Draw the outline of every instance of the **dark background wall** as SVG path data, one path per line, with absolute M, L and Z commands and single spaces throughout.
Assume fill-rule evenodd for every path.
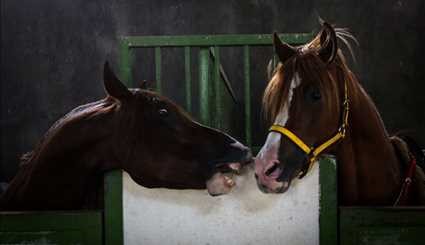
M 161 35 L 269 33 L 275 30 L 282 32 L 310 32 L 318 29 L 317 15 L 339 26 L 349 27 L 360 42 L 360 47 L 355 49 L 358 62 L 351 66 L 376 103 L 390 132 L 395 132 L 401 129 L 415 131 L 419 139 L 425 143 L 425 99 L 423 95 L 425 79 L 425 5 L 423 0 L 354 1 L 342 0 L 292 1 L 269 1 L 263 0 L 237 1 L 227 0 L 207 1 L 159 0 L 155 1 L 113 0 L 37 0 L 1 0 L 1 148 L 0 181 L 9 180 L 17 171 L 19 155 L 30 150 L 52 123 L 75 106 L 101 98 L 104 94 L 101 79 L 102 63 L 108 58 L 117 69 L 118 40 L 119 35 Z M 137 79 L 153 79 L 153 72 L 149 71 Z M 260 88 L 265 86 L 265 79 L 254 79 Z M 259 135 L 257 140 L 259 144 L 265 135 Z M 172 77 L 173 69 L 166 75 Z M 254 91 L 259 96 L 263 91 Z

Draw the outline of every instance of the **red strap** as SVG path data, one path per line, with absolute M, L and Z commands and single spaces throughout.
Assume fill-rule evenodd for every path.
M 411 161 L 407 172 L 406 173 L 402 187 L 397 199 L 395 203 L 394 202 L 394 206 L 401 205 L 406 205 L 407 203 L 407 199 L 410 188 L 410 183 L 411 185 L 412 180 L 416 167 L 416 159 L 413 155 L 409 154 L 411 158 Z
M 416 159 L 413 155 L 412 158 L 409 168 L 409 169 L 406 176 L 406 180 L 408 178 L 412 179 L 416 168 Z

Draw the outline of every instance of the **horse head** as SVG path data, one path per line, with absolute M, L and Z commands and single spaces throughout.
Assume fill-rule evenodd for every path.
M 339 60 L 337 42 L 337 33 L 332 26 L 326 23 L 322 23 L 322 29 L 311 42 L 303 46 L 295 47 L 281 41 L 275 32 L 273 38 L 275 53 L 279 58 L 280 62 L 274 71 L 265 91 L 263 99 L 263 105 L 273 124 L 268 135 L 265 143 L 256 158 L 255 174 L 259 188 L 264 192 L 282 193 L 288 190 L 292 180 L 297 177 L 303 177 L 314 162 L 319 154 L 330 150 L 345 132 L 340 132 L 346 117 L 348 117 L 348 96 L 343 74 Z M 334 138 L 336 134 L 340 135 Z
M 165 97 L 151 91 L 142 89 L 127 89 L 124 85 L 114 74 L 106 63 L 104 69 L 104 85 L 109 98 L 115 101 L 118 105 L 114 111 L 115 117 L 114 133 L 115 153 L 114 159 L 119 159 L 120 167 L 129 173 L 132 179 L 139 184 L 146 187 L 162 187 L 182 189 L 191 188 L 207 188 L 211 195 L 217 195 L 229 192 L 234 183 L 230 178 L 222 174 L 226 172 L 238 171 L 244 164 L 251 162 L 252 156 L 250 150 L 233 138 L 218 130 L 201 125 L 190 118 L 181 108 Z

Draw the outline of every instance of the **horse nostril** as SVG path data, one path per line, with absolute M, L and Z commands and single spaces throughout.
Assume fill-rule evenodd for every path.
M 270 168 L 266 170 L 265 175 L 269 176 L 278 169 L 278 164 L 276 161 Z

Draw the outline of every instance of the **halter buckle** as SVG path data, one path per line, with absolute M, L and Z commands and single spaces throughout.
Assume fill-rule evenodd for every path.
M 346 129 L 345 124 L 341 126 L 338 130 L 338 131 L 341 135 L 343 139 L 344 138 L 346 134 Z

